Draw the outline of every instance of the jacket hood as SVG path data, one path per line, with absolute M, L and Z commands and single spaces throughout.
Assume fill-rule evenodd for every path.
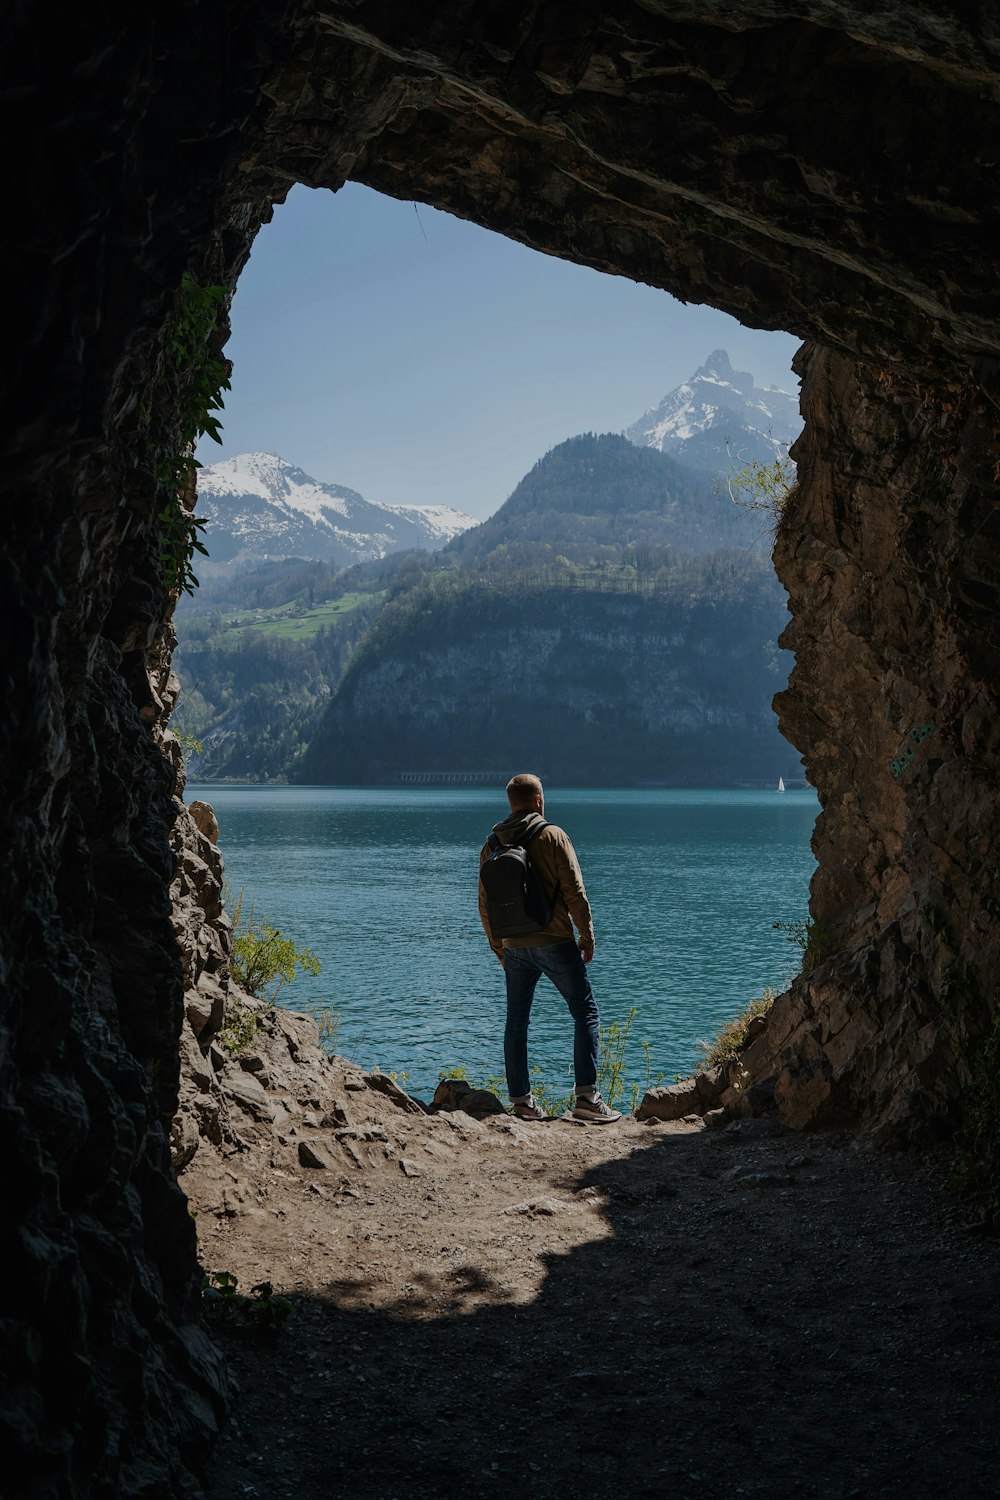
M 510 814 L 506 819 L 494 826 L 493 831 L 503 845 L 507 846 L 521 842 L 526 834 L 542 826 L 546 820 L 536 812 L 517 811 Z

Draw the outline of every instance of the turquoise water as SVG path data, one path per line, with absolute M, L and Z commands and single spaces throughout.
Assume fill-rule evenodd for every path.
M 229 886 L 255 893 L 257 911 L 321 958 L 320 975 L 298 977 L 279 999 L 292 1010 L 328 1004 L 342 1016 L 336 1050 L 363 1065 L 407 1072 L 410 1091 L 429 1098 L 441 1071 L 463 1063 L 472 1074 L 502 1072 L 503 972 L 485 942 L 477 915 L 478 852 L 491 825 L 505 814 L 505 798 L 492 789 L 191 786 L 188 798 L 202 797 L 216 808 Z M 650 1042 L 655 1070 L 671 1080 L 697 1060 L 697 1040 L 709 1036 L 766 986 L 781 988 L 800 954 L 771 923 L 804 918 L 814 860 L 808 843 L 819 805 L 812 791 L 692 790 L 553 790 L 546 795 L 546 818 L 568 830 L 577 848 L 594 913 L 598 949 L 590 973 L 604 1022 L 624 1020 L 631 1006 L 639 1007 L 632 1037 Z M 571 1084 L 571 1024 L 562 999 L 543 980 L 533 1009 L 530 1056 L 560 1093 Z

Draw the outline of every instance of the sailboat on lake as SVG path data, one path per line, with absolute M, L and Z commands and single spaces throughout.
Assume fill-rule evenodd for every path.
M 783 778 L 779 776 L 777 787 L 777 791 L 782 793 L 786 790 Z

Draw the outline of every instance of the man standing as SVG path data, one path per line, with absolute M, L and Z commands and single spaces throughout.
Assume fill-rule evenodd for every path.
M 539 930 L 501 938 L 492 933 L 482 880 L 479 886 L 479 910 L 484 932 L 505 971 L 507 1006 L 504 1046 L 507 1083 L 515 1117 L 531 1121 L 547 1118 L 531 1094 L 527 1039 L 534 990 L 542 974 L 549 978 L 566 1001 L 574 1022 L 575 1118 L 588 1123 L 610 1123 L 622 1117 L 601 1098 L 597 1086 L 599 1016 L 586 967 L 593 958 L 595 942 L 591 911 L 575 851 L 567 834 L 561 828 L 544 822 L 544 792 L 538 776 L 524 772 L 512 778 L 506 788 L 511 813 L 492 830 L 500 846 L 522 846 L 551 903 L 551 915 Z M 480 853 L 480 871 L 493 851 L 489 839 Z M 579 935 L 574 941 L 573 924 Z

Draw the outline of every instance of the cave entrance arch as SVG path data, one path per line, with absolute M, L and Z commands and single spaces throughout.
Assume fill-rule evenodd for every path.
M 430 423 L 463 429 L 473 413 L 462 406 L 460 394 L 427 406 L 416 432 L 412 412 L 392 416 L 393 443 L 407 452 L 407 467 L 394 488 L 367 479 L 371 459 L 341 416 L 330 417 L 333 434 L 311 433 L 299 410 L 303 399 L 314 402 L 317 416 L 337 403 L 343 372 L 348 372 L 347 400 L 377 411 L 379 434 L 415 378 L 410 367 L 383 375 L 383 361 L 395 350 L 413 349 L 410 358 L 421 370 L 425 356 L 475 382 L 475 407 L 484 406 L 507 431 L 540 400 L 526 392 L 511 412 L 504 409 L 503 378 L 490 385 L 487 366 L 502 368 L 516 352 L 517 364 L 541 387 L 537 360 L 549 365 L 555 400 L 567 376 L 570 384 L 541 438 L 538 420 L 526 436 L 511 432 L 510 443 L 520 445 L 502 480 L 443 445 L 444 459 L 427 446 L 424 462 L 436 476 L 453 462 L 473 494 L 479 484 L 498 502 L 548 449 L 586 428 L 621 428 L 651 406 L 654 397 L 700 366 L 711 348 L 723 342 L 733 349 L 739 369 L 753 361 L 758 385 L 791 384 L 782 355 L 790 358 L 794 340 L 767 335 L 753 340 L 733 320 L 712 313 L 700 318 L 658 291 L 554 260 L 442 215 L 426 214 L 426 238 L 410 208 L 362 189 L 335 202 L 331 194 L 301 192 L 292 203 L 279 207 L 242 276 L 233 311 L 234 334 L 227 350 L 237 361 L 223 422 L 223 438 L 233 429 L 238 436 L 222 450 L 205 440 L 198 453 L 205 465 L 223 460 L 218 477 L 199 472 L 199 512 L 209 515 L 208 545 L 214 557 L 214 518 L 231 510 L 219 496 L 235 461 L 233 455 L 245 448 L 274 450 L 239 469 L 249 487 L 278 481 L 285 472 L 292 487 L 305 477 L 273 454 L 289 455 L 322 479 L 346 478 L 369 493 L 398 501 L 429 497 L 413 442 Z M 263 572 L 246 574 L 247 588 L 263 591 L 252 595 L 226 592 L 227 577 L 200 557 L 195 562 L 203 583 L 193 597 L 181 597 L 174 618 L 180 646 L 173 659 L 183 687 L 170 724 L 203 740 L 211 730 L 188 712 L 188 688 L 218 699 L 209 686 L 213 675 L 225 686 L 228 709 L 218 717 L 221 752 L 209 775 L 268 779 L 285 770 L 299 781 L 363 783 L 374 754 L 375 783 L 424 782 L 447 786 L 452 779 L 438 767 L 534 764 L 545 770 L 552 803 L 552 788 L 594 784 L 594 770 L 624 784 L 659 776 L 659 784 L 776 786 L 781 772 L 791 786 L 803 784 L 794 752 L 777 735 L 770 709 L 771 694 L 784 685 L 791 658 L 777 658 L 772 644 L 787 618 L 782 591 L 767 578 L 771 537 L 766 522 L 734 508 L 716 477 L 683 501 L 688 510 L 710 509 L 714 544 L 693 533 L 680 549 L 733 548 L 723 570 L 740 568 L 740 577 L 719 597 L 715 562 L 705 577 L 706 603 L 694 636 L 687 621 L 688 591 L 700 587 L 692 578 L 666 583 L 649 570 L 664 561 L 651 555 L 643 578 L 634 580 L 632 594 L 623 594 L 628 579 L 593 575 L 587 592 L 568 594 L 550 565 L 555 552 L 569 551 L 579 564 L 595 550 L 609 557 L 612 550 L 564 528 L 555 547 L 546 543 L 544 529 L 532 554 L 536 573 L 547 558 L 548 607 L 534 604 L 529 612 L 537 630 L 541 609 L 551 625 L 564 602 L 573 606 L 563 622 L 558 671 L 534 692 L 547 700 L 542 718 L 543 750 L 529 716 L 525 728 L 521 684 L 515 681 L 513 705 L 496 710 L 497 686 L 482 674 L 471 699 L 438 730 L 427 760 L 416 760 L 405 739 L 410 716 L 433 700 L 439 660 L 425 661 L 438 628 L 421 621 L 422 651 L 407 665 L 390 699 L 373 704 L 371 689 L 359 688 L 368 715 L 350 737 L 348 770 L 337 775 L 313 774 L 315 759 L 302 768 L 277 758 L 266 761 L 254 731 L 267 727 L 267 754 L 290 754 L 276 742 L 295 668 L 286 653 L 312 645 L 311 670 L 319 647 L 309 633 L 316 627 L 310 609 L 294 621 L 256 619 L 252 605 L 285 603 L 274 591 L 282 569 L 269 558 Z M 352 879 L 343 880 L 344 866 L 354 864 L 349 806 L 340 812 L 349 846 L 340 848 L 332 806 L 318 798 L 313 817 L 305 821 L 295 793 L 282 816 L 277 799 L 266 817 L 280 817 L 282 842 L 321 819 L 330 819 L 331 841 L 306 888 L 299 868 L 300 898 L 290 894 L 270 857 L 262 858 L 256 839 L 249 867 L 234 830 L 251 817 L 263 794 L 196 788 L 186 795 L 211 801 L 220 820 L 232 909 L 238 892 L 245 889 L 244 920 L 254 897 L 258 924 L 263 914 L 318 955 L 323 967 L 317 978 L 304 974 L 281 1001 L 293 1009 L 342 1009 L 341 1050 L 348 1055 L 407 1071 L 418 1094 L 430 1098 L 439 1068 L 465 1061 L 479 1077 L 502 1072 L 493 998 L 478 1026 L 483 1036 L 472 1053 L 449 1037 L 448 1007 L 462 996 L 475 1011 L 495 989 L 496 972 L 488 965 L 475 917 L 467 942 L 444 961 L 437 944 L 429 952 L 415 930 L 421 960 L 401 973 L 378 957 L 400 935 L 379 930 L 395 905 L 394 891 L 375 892 L 358 906 Z M 782 855 L 764 845 L 754 868 L 776 885 L 751 907 L 743 902 L 751 871 L 737 877 L 726 861 L 713 868 L 718 911 L 702 946 L 691 936 L 706 925 L 673 866 L 678 855 L 688 864 L 688 844 L 674 849 L 678 821 L 651 807 L 649 816 L 665 818 L 661 876 L 647 889 L 632 882 L 627 907 L 637 912 L 623 930 L 618 892 L 609 892 L 597 856 L 607 842 L 606 831 L 588 864 L 588 877 L 598 898 L 604 1021 L 623 1020 L 633 1005 L 640 1011 L 634 1032 L 654 1038 L 652 1076 L 673 1077 L 691 1069 L 699 1038 L 712 1035 L 756 996 L 783 988 L 795 962 L 784 938 L 771 930 L 776 918 L 790 923 L 804 915 L 811 861 L 798 822 L 794 853 L 799 884 L 793 892 L 772 866 Z M 595 635 L 604 616 L 617 635 L 627 619 L 645 643 L 661 633 L 663 642 L 640 660 L 641 681 L 607 724 L 608 683 L 622 674 L 621 645 L 602 650 Z M 563 1028 L 543 1007 L 535 1023 L 536 1060 L 545 1060 L 550 1085 L 564 1093 L 565 1049 L 557 1043 Z M 189 1013 L 205 1051 L 214 1028 L 204 1024 L 218 956 L 209 944 L 207 969 L 195 977 Z M 585 469 L 610 445 L 605 461 L 627 486 L 620 449 L 639 454 L 620 437 L 575 439 L 584 451 L 574 462 L 585 485 Z M 573 386 L 568 354 L 558 355 L 551 348 L 560 319 L 580 325 L 566 330 L 602 373 Z M 440 1031 L 429 1054 L 407 1044 L 404 1018 L 425 1009 L 439 995 Z M 486 827 L 501 815 L 503 777 L 458 777 L 494 786 L 464 834 L 470 850 L 477 848 Z M 510 649 L 503 643 L 517 617 L 503 602 L 496 623 L 501 639 L 479 638 L 485 660 Z M 495 284 L 506 309 L 501 326 L 485 318 L 473 338 L 467 330 Z M 205 634 L 204 615 L 221 613 L 222 624 L 233 628 L 215 642 L 212 662 L 191 638 Z M 438 917 L 446 930 L 467 931 L 467 900 L 449 914 L 450 884 L 441 891 Z M 577 823 L 576 838 L 588 844 L 588 808 L 569 810 L 556 790 L 553 815 Z M 628 730 L 628 763 L 622 763 L 622 713 L 634 714 L 648 702 L 651 728 Z M 316 285 L 318 267 L 329 277 L 360 272 L 362 283 L 345 295 Z M 392 289 L 392 306 L 399 308 L 389 339 L 381 329 L 386 276 L 407 278 Z M 739 465 L 743 460 L 731 421 L 719 443 L 718 463 Z M 708 689 L 712 728 L 707 732 L 687 722 L 705 710 L 697 695 L 704 689 L 706 668 L 715 685 Z M 625 935 L 640 923 L 644 982 L 628 957 L 634 942 Z M 743 624 L 719 624 L 712 648 L 698 634 L 717 618 L 733 619 L 742 612 Z M 773 818 L 787 820 L 772 796 L 772 819 L 760 827 L 763 840 L 781 838 Z M 722 367 L 701 390 L 708 400 L 724 399 Z M 336 730 L 315 716 L 308 738 L 328 739 Z M 380 589 L 398 587 L 385 564 L 374 564 Z M 462 329 L 461 336 L 438 344 L 437 331 L 442 322 Z M 363 950 L 345 960 L 344 946 L 357 941 L 356 923 L 365 934 Z M 595 723 L 580 693 L 596 688 L 598 713 Z M 656 996 L 678 996 L 666 1025 Z M 739 415 L 762 429 L 772 421 L 740 406 Z M 394 859 L 382 874 L 390 882 L 394 868 L 405 883 L 407 863 Z M 200 757 L 188 755 L 188 779 L 201 782 Z M 405 921 L 422 894 L 414 889 L 399 910 Z M 406 300 L 433 304 L 407 322 Z M 560 408 L 572 400 L 585 407 L 583 416 L 563 415 Z M 342 940 L 331 935 L 331 925 L 345 909 L 356 914 L 339 922 Z M 583 775 L 571 768 L 580 765 L 581 736 L 589 736 Z M 560 708 L 549 698 L 570 671 Z M 346 752 L 343 748 L 324 761 L 337 772 Z M 346 431 L 350 460 L 340 458 L 339 431 Z M 764 812 L 732 809 L 735 824 Z M 302 369 L 310 372 L 307 394 L 303 383 L 288 387 Z M 740 839 L 734 832 L 733 859 L 744 856 Z M 512 303 L 527 301 L 514 327 Z M 348 242 L 340 252 L 331 242 L 338 231 Z M 411 763 L 425 765 L 424 773 L 398 771 Z M 683 727 L 663 733 L 662 725 L 677 718 Z M 539 301 L 549 321 L 536 329 Z M 273 641 L 271 629 L 300 633 Z M 327 441 L 327 467 L 314 450 Z M 643 1074 L 634 1057 L 630 1078 L 637 1082 Z M 506 732 L 521 744 L 518 750 L 498 737 Z M 629 359 L 641 365 L 642 376 L 626 370 Z M 761 379 L 758 358 L 770 363 L 770 371 Z M 301 303 L 308 299 L 308 327 L 303 324 Z M 367 247 L 360 265 L 356 234 Z M 422 932 L 434 931 L 433 920 L 423 917 Z M 625 394 L 615 388 L 623 377 L 630 381 Z M 301 564 L 295 571 L 294 588 L 301 588 Z M 273 539 L 264 541 L 268 554 L 278 551 Z M 648 498 L 625 509 L 646 510 Z M 298 901 L 307 901 L 310 914 L 305 920 Z M 674 474 L 667 459 L 662 484 Z M 386 1030 L 383 1017 L 391 1013 L 397 1018 Z M 392 630 L 390 608 L 381 628 Z M 233 732 L 233 720 L 247 726 L 244 732 Z M 270 876 L 277 875 L 277 891 L 269 890 Z M 671 344 L 675 337 L 684 344 L 681 354 Z M 243 512 L 236 505 L 234 519 L 238 526 Z M 616 523 L 614 537 L 628 536 Z M 319 583 L 316 602 L 327 597 Z M 724 665 L 712 666 L 716 650 Z M 708 569 L 708 558 L 691 565 Z M 786 798 L 785 815 L 797 797 Z M 696 482 L 693 470 L 678 471 Z M 539 656 L 534 675 L 546 666 Z M 317 295 L 331 300 L 317 308 Z M 283 667 L 274 653 L 286 652 Z M 429 569 L 439 554 L 428 554 Z M 365 1002 L 369 988 L 377 1001 Z
M 293 181 L 334 188 L 347 179 L 448 209 L 547 250 L 724 307 L 754 326 L 783 326 L 805 339 L 799 497 L 777 557 L 793 602 L 796 667 L 780 711 L 823 801 L 812 912 L 832 937 L 832 956 L 789 994 L 749 1061 L 764 1097 L 793 1123 L 851 1120 L 897 1140 L 949 1130 L 962 1112 L 972 1050 L 996 1017 L 998 660 L 996 169 L 998 59 L 989 23 L 947 6 L 840 7 L 708 4 L 694 14 L 654 5 L 417 7 L 292 3 L 152 9 L 125 27 L 70 14 L 53 38 L 49 14 L 26 4 L 8 19 L 23 227 L 12 277 L 7 486 L 3 605 L 11 630 L 3 798 L 11 829 L 0 877 L 4 930 L 3 1131 L 22 1234 L 15 1240 L 21 1451 L 67 1489 L 116 1488 L 135 1454 L 159 1476 L 179 1474 L 179 1447 L 205 1434 L 187 1393 L 220 1388 L 208 1354 L 170 1332 L 190 1322 L 198 1288 L 193 1227 L 165 1168 L 165 1134 L 177 1097 L 182 978 L 168 900 L 175 778 L 154 737 L 171 699 L 155 472 L 176 450 L 176 402 L 144 399 L 162 374 L 162 327 L 183 274 L 233 284 L 256 228 Z M 124 1389 L 111 1331 L 144 1352 L 145 1407 Z

